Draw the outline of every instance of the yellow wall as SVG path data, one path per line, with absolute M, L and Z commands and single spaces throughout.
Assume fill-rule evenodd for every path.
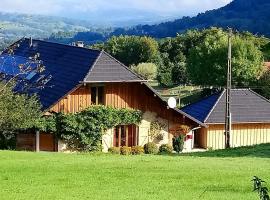
M 231 145 L 231 147 L 249 146 L 257 144 L 268 143 L 270 143 L 270 124 L 238 124 L 232 126 Z M 225 148 L 224 125 L 209 125 L 208 129 L 207 130 L 207 148 L 217 149 L 221 149 Z

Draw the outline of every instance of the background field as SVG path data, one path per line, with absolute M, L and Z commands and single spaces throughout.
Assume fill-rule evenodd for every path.
M 8 200 L 21 199 L 101 199 L 103 200 L 142 199 L 149 199 L 162 200 L 167 199 L 176 200 L 193 200 L 198 199 L 217 200 L 253 200 L 258 199 L 257 193 L 252 192 L 252 184 L 251 180 L 252 176 L 256 175 L 270 182 L 270 145 L 262 145 L 251 148 L 241 148 L 236 150 L 201 153 L 182 156 L 123 156 L 100 154 L 73 154 L 49 153 L 32 153 L 22 152 L 0 151 L 0 199 Z

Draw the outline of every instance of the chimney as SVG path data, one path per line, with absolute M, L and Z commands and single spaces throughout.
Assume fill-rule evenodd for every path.
M 33 41 L 31 36 L 29 39 L 29 46 L 32 47 L 33 45 Z

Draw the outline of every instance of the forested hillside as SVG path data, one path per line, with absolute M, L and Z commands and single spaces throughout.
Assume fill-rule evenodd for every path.
M 183 17 L 182 19 L 178 19 L 174 21 L 153 25 L 139 25 L 132 28 L 117 28 L 113 30 L 108 34 L 99 33 L 87 32 L 81 32 L 77 34 L 73 37 L 66 37 L 64 41 L 62 36 L 62 41 L 69 42 L 76 40 L 81 40 L 85 41 L 90 44 L 99 41 L 105 40 L 115 35 L 136 35 L 140 36 L 145 35 L 150 36 L 156 38 L 173 37 L 177 35 L 177 33 L 182 33 L 190 29 L 200 29 L 212 27 L 212 26 L 226 28 L 231 27 L 239 31 L 248 31 L 252 33 L 261 35 L 270 36 L 270 0 L 235 0 L 224 7 L 214 10 L 208 11 L 204 13 L 199 14 L 195 17 Z M 57 34 L 49 39 L 57 41 Z M 92 37 L 94 33 L 94 37 Z

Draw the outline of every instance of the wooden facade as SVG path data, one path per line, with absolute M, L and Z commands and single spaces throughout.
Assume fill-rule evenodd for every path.
M 16 140 L 16 148 L 19 150 L 35 151 L 36 149 L 37 142 L 37 138 L 35 133 L 28 133 L 24 134 L 18 134 Z M 58 150 L 57 141 L 53 134 L 41 133 L 39 139 L 39 150 L 42 151 L 56 151 Z
M 249 146 L 265 143 L 270 143 L 270 124 L 260 123 L 251 123 L 247 124 L 235 124 L 232 126 L 231 145 L 232 147 Z M 224 149 L 225 147 L 224 125 L 209 125 L 209 127 L 207 128 L 202 128 L 198 133 L 200 139 L 199 144 L 199 146 L 206 149 L 206 148 L 219 149 Z
M 148 88 L 145 84 L 136 82 L 134 83 L 104 83 L 104 106 L 110 106 L 116 108 L 126 108 L 137 109 L 143 111 L 143 112 L 148 111 L 157 113 L 158 116 L 178 123 L 188 123 L 195 124 L 194 122 L 186 118 L 172 109 L 168 109 L 166 103 L 154 94 L 152 90 Z M 75 90 L 62 99 L 49 109 L 51 111 L 56 112 L 73 113 L 78 112 L 92 105 L 91 102 L 91 88 L 95 86 L 95 84 L 90 84 L 83 86 L 79 87 Z

